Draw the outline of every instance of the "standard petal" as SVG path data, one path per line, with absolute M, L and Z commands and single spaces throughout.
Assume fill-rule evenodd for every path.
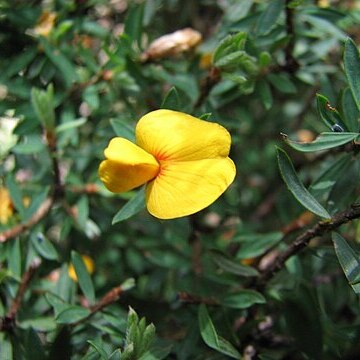
M 231 141 L 229 132 L 219 124 L 201 120 L 187 114 L 170 110 L 161 109 L 149 113 L 142 117 L 139 121 L 136 128 L 136 143 L 142 148 L 153 155 L 160 161 L 165 160 L 188 161 L 221 157 L 227 157 L 229 153 Z
M 147 185 L 146 192 L 146 199 L 148 211 L 154 216 L 161 219 L 170 219 L 189 215 L 201 210 L 213 203 L 227 188 L 233 182 L 236 172 L 235 166 L 232 160 L 228 158 L 209 159 L 193 161 L 179 162 L 164 162 L 157 177 Z
M 109 146 L 105 149 L 104 154 L 107 159 L 101 162 L 99 169 L 99 177 L 106 187 L 111 191 L 116 193 L 128 191 L 137 187 L 155 178 L 159 171 L 160 167 L 158 162 L 153 156 L 129 141 L 123 138 L 115 138 L 110 141 Z

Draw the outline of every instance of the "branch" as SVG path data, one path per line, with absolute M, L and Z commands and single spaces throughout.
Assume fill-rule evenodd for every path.
M 27 222 L 16 225 L 12 228 L 1 233 L 0 234 L 0 243 L 4 242 L 17 236 L 29 229 L 35 225 L 47 215 L 51 208 L 54 202 L 54 200 L 51 196 L 44 201 L 38 209 L 33 215 Z
M 0 327 L 0 331 L 11 331 L 15 324 L 15 319 L 22 302 L 25 292 L 38 267 L 39 267 L 41 263 L 40 259 L 32 263 L 22 276 L 20 284 L 16 295 L 11 305 L 9 310 L 6 315 L 2 320 Z
M 351 208 L 337 214 L 329 221 L 320 221 L 312 227 L 297 237 L 293 243 L 283 252 L 279 254 L 263 272 L 258 281 L 258 287 L 263 288 L 269 280 L 274 277 L 274 275 L 282 269 L 289 258 L 299 253 L 302 249 L 306 247 L 310 241 L 314 238 L 325 234 L 336 229 L 342 225 L 360 217 L 360 204 L 354 204 Z

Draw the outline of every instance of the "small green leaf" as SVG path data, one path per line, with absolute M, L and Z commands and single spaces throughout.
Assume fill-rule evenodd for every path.
M 36 233 L 32 233 L 30 237 L 31 242 L 38 253 L 41 256 L 46 259 L 51 260 L 58 260 L 59 256 L 57 251 L 52 243 L 40 232 Z
M 226 257 L 226 256 L 221 253 L 217 251 L 212 251 L 212 258 L 215 263 L 223 270 L 230 273 L 241 276 L 250 277 L 254 276 L 258 276 L 259 274 L 257 270 L 249 266 L 243 265 L 238 261 L 235 261 Z
M 359 130 L 359 126 L 360 110 L 358 109 L 351 91 L 349 87 L 347 87 L 344 91 L 342 95 L 342 109 L 347 127 L 351 132 L 358 132 Z
M 57 134 L 67 130 L 76 128 L 81 126 L 86 123 L 87 119 L 85 118 L 81 118 L 71 121 L 65 122 L 57 126 L 55 130 Z
M 17 154 L 30 155 L 41 152 L 45 150 L 45 145 L 43 141 L 42 140 L 40 135 L 31 134 L 31 135 L 24 136 L 22 142 L 15 145 L 11 150 Z
M 54 97 L 54 89 L 52 84 L 49 84 L 46 91 L 35 88 L 32 88 L 31 93 L 31 102 L 37 116 L 40 121 L 46 130 L 53 130 L 55 125 Z
M 16 209 L 19 213 L 21 218 L 23 218 L 25 210 L 23 202 L 23 197 L 22 192 L 20 188 L 16 182 L 13 175 L 10 173 L 6 176 L 5 183 L 7 189 L 8 189 L 12 203 L 13 203 Z
M 330 219 L 332 217 L 330 215 L 318 202 L 309 192 L 304 186 L 297 175 L 290 159 L 284 150 L 277 148 L 278 163 L 281 175 L 289 190 L 300 203 L 306 208 L 310 211 L 319 216 L 326 219 Z
M 136 214 L 140 211 L 145 207 L 145 188 L 141 188 L 134 197 L 125 204 L 114 217 L 112 221 L 112 225 L 113 225 L 121 221 L 123 221 L 131 217 Z
M 271 232 L 269 233 L 243 234 L 235 236 L 234 241 L 240 243 L 240 248 L 236 256 L 237 258 L 241 259 L 245 259 L 257 257 L 263 254 L 282 240 L 283 236 L 283 232 Z
M 263 103 L 266 110 L 269 110 L 272 106 L 273 102 L 273 98 L 272 94 L 271 89 L 268 82 L 264 80 L 259 80 L 257 83 L 257 89 L 259 93 L 261 100 Z
M 257 32 L 260 36 L 268 34 L 271 31 L 282 12 L 284 7 L 284 0 L 275 0 L 270 2 L 269 3 L 269 4 L 264 11 L 260 16 L 257 22 Z
M 108 360 L 108 356 L 106 352 L 101 345 L 96 342 L 92 340 L 87 340 L 87 341 L 90 345 L 99 355 L 101 359 Z
M 275 74 L 272 73 L 267 75 L 267 79 L 269 80 L 273 87 L 277 89 L 279 91 L 286 94 L 293 94 L 297 92 L 297 91 L 296 87 L 287 74 L 283 73 Z
M 343 237 L 339 234 L 334 232 L 332 235 L 332 239 L 334 244 L 334 248 L 340 264 L 347 278 L 355 293 L 360 294 L 360 256 L 354 251 Z
M 354 99 L 360 112 L 360 57 L 359 52 L 354 41 L 350 38 L 348 38 L 345 43 L 344 61 L 345 71 L 346 76 Z
M 263 295 L 253 290 L 240 290 L 236 292 L 236 293 L 228 295 L 222 298 L 221 303 L 225 306 L 232 308 L 240 309 L 244 309 L 249 307 L 255 304 L 261 304 L 266 303 L 266 301 Z
M 180 99 L 178 92 L 175 87 L 172 87 L 168 92 L 165 97 L 162 103 L 160 108 L 162 109 L 166 109 L 178 111 L 181 110 Z
M 89 301 L 92 305 L 95 301 L 95 296 L 94 287 L 89 273 L 80 254 L 79 255 L 76 251 L 72 251 L 71 254 L 71 260 L 75 270 L 78 279 L 79 285 L 85 296 Z
M 320 94 L 316 94 L 317 105 L 317 109 L 320 116 L 323 121 L 328 128 L 333 131 L 336 131 L 336 127 L 337 128 L 343 131 L 347 130 L 347 129 L 338 111 L 330 105 L 329 99 Z
M 293 141 L 287 138 L 284 138 L 288 145 L 297 150 L 303 152 L 312 152 L 317 151 L 326 150 L 340 146 L 350 142 L 356 139 L 359 135 L 358 133 L 346 132 L 338 132 L 340 133 L 332 132 L 324 132 L 319 135 L 314 141 L 310 142 L 301 142 Z
M 91 314 L 90 310 L 86 308 L 80 306 L 70 305 L 60 312 L 56 318 L 56 322 L 60 324 L 72 324 L 77 322 L 85 318 Z
M 203 340 L 209 347 L 223 354 L 230 356 L 231 358 L 240 359 L 241 357 L 240 353 L 226 340 L 219 336 L 218 335 L 205 305 L 201 304 L 198 311 L 198 320 L 200 329 L 200 333 Z
M 135 136 L 134 127 L 130 125 L 127 121 L 119 119 L 110 119 L 110 123 L 114 131 L 117 136 L 123 137 L 133 142 L 135 142 Z
M 46 55 L 50 60 L 58 69 L 62 75 L 62 79 L 64 80 L 66 86 L 69 87 L 78 80 L 78 76 L 73 64 L 59 49 L 54 47 L 42 36 L 39 41 L 40 41 L 42 47 Z
M 131 5 L 127 13 L 124 26 L 124 33 L 130 38 L 132 42 L 135 42 L 138 46 L 140 43 L 143 26 L 144 5 L 143 3 L 141 4 Z

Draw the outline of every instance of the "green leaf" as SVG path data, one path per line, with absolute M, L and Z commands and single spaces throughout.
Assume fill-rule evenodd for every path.
M 326 219 L 330 219 L 332 217 L 330 215 L 318 202 L 309 192 L 304 186 L 298 177 L 296 173 L 292 163 L 290 159 L 284 150 L 277 148 L 278 163 L 281 175 L 289 190 L 300 203 L 306 208 L 310 211 L 319 216 Z
M 163 109 L 167 109 L 171 110 L 180 111 L 181 110 L 180 99 L 178 92 L 175 87 L 172 87 L 168 92 L 165 97 L 162 103 L 160 108 Z
M 83 125 L 87 122 L 87 119 L 85 118 L 80 118 L 75 120 L 66 122 L 61 124 L 57 126 L 55 130 L 57 134 L 67 130 L 72 129 L 79 127 Z
M 10 339 L 8 338 L 10 337 L 3 337 L 1 333 L 0 335 L 0 359 L 9 360 L 14 359 L 13 347 Z
M 33 328 L 30 328 L 26 330 L 24 340 L 25 350 L 27 355 L 26 358 L 28 360 L 39 360 L 46 359 L 45 350 L 38 335 Z
M 8 255 L 7 259 L 8 263 L 8 268 L 11 273 L 11 275 L 19 279 L 20 279 L 22 271 L 21 272 L 22 269 L 20 241 L 18 237 L 17 239 L 11 241 L 8 251 Z
M 224 296 L 221 301 L 221 304 L 230 308 L 243 309 L 247 308 L 255 304 L 261 304 L 266 303 L 266 301 L 263 295 L 256 291 L 252 290 L 240 290 L 236 292 L 236 293 Z
M 283 232 L 271 232 L 269 233 L 243 234 L 235 236 L 234 241 L 242 244 L 236 256 L 236 257 L 240 259 L 245 259 L 257 257 L 263 254 L 282 240 L 283 236 Z
M 91 312 L 90 311 L 89 309 L 80 306 L 70 305 L 60 312 L 56 318 L 56 322 L 60 324 L 73 324 L 89 316 Z
M 321 118 L 324 122 L 326 126 L 328 126 L 330 130 L 335 131 L 341 132 L 347 130 L 347 129 L 338 111 L 330 105 L 329 99 L 320 94 L 316 94 L 317 104 L 317 109 L 319 114 Z
M 219 45 L 214 52 L 213 59 L 213 63 L 215 64 L 223 57 L 230 54 L 240 50 L 244 50 L 245 44 L 247 38 L 247 34 L 244 32 L 238 32 L 237 34 L 228 36 L 221 41 Z
M 350 132 L 358 132 L 359 130 L 359 126 L 360 110 L 358 109 L 353 96 L 351 92 L 350 88 L 346 88 L 343 93 L 342 96 L 342 111 L 344 115 L 344 120 Z
M 297 92 L 297 91 L 296 87 L 287 74 L 284 73 L 274 74 L 271 73 L 267 75 L 267 79 L 269 80 L 273 87 L 274 87 L 279 91 L 286 94 L 293 94 Z
M 138 46 L 141 41 L 141 37 L 143 29 L 143 21 L 144 7 L 144 3 L 140 4 L 135 4 L 131 6 L 127 13 L 124 26 L 124 33 L 130 38 L 132 42 L 135 42 Z
M 285 141 L 286 141 L 288 145 L 297 150 L 303 152 L 312 152 L 317 151 L 326 150 L 340 146 L 350 142 L 356 139 L 359 135 L 358 133 L 346 132 L 338 132 L 340 133 L 332 132 L 324 132 L 319 135 L 314 141 L 310 142 L 305 142 L 307 143 L 301 142 L 293 141 L 285 137 Z
M 256 85 L 262 102 L 263 102 L 265 109 L 268 110 L 272 107 L 273 102 L 273 98 L 272 94 L 271 89 L 268 82 L 264 80 L 259 80 Z
M 19 143 L 12 148 L 12 151 L 16 153 L 17 154 L 27 155 L 31 155 L 44 151 L 46 147 L 40 136 L 40 135 L 31 134 L 23 137 L 23 142 Z
M 135 142 L 135 134 L 134 127 L 130 125 L 127 121 L 119 119 L 110 119 L 110 123 L 114 131 L 117 136 L 123 137 L 133 142 Z
M 7 189 L 8 189 L 12 203 L 13 203 L 16 209 L 19 213 L 21 218 L 23 218 L 25 210 L 23 202 L 23 197 L 22 192 L 15 180 L 13 175 L 10 173 L 6 176 L 5 183 Z
M 258 276 L 259 274 L 257 270 L 249 266 L 243 265 L 238 261 L 235 261 L 226 257 L 226 256 L 221 253 L 217 251 L 212 251 L 212 258 L 215 263 L 223 270 L 230 273 L 241 276 L 247 277 Z
M 276 22 L 283 11 L 284 5 L 284 0 L 275 0 L 270 2 L 269 3 L 269 4 L 265 10 L 260 16 L 257 22 L 256 28 L 257 30 L 258 35 L 262 36 L 268 34 L 272 29 L 275 26 Z
M 108 356 L 106 352 L 101 345 L 96 342 L 92 340 L 87 340 L 87 341 L 90 345 L 99 355 L 101 359 L 108 360 Z
M 345 72 L 352 94 L 355 101 L 360 112 L 360 57 L 359 52 L 354 42 L 351 38 L 347 38 L 345 43 L 344 62 Z
M 200 331 L 201 336 L 204 342 L 211 348 L 223 354 L 230 356 L 231 358 L 240 359 L 241 357 L 240 353 L 226 340 L 219 336 L 218 335 L 205 305 L 201 304 L 198 311 L 198 319 Z
M 121 221 L 123 221 L 133 216 L 142 210 L 145 206 L 145 189 L 144 187 L 139 190 L 135 196 L 124 205 L 114 217 L 112 221 L 112 225 L 113 225 Z
M 78 76 L 72 63 L 59 49 L 54 47 L 43 37 L 41 37 L 40 40 L 41 45 L 44 49 L 45 53 L 50 60 L 58 69 L 62 75 L 62 79 L 64 80 L 66 86 L 69 87 L 78 80 Z
M 53 130 L 55 125 L 54 97 L 54 89 L 52 84 L 49 84 L 46 91 L 41 90 L 36 88 L 32 88 L 31 93 L 31 102 L 37 116 L 40 121 L 46 130 Z
M 31 242 L 38 253 L 41 256 L 46 259 L 51 260 L 58 260 L 59 256 L 57 251 L 53 244 L 40 232 L 36 233 L 32 233 L 30 237 Z
M 85 296 L 89 301 L 92 305 L 95 301 L 95 294 L 93 284 L 89 273 L 80 254 L 73 250 L 71 253 L 71 260 L 75 270 L 78 280 L 79 285 Z
M 332 239 L 334 244 L 334 248 L 340 264 L 347 278 L 355 293 L 360 294 L 360 256 L 354 251 L 343 237 L 335 231 L 332 235 Z
M 34 198 L 31 201 L 30 205 L 24 209 L 23 222 L 25 222 L 29 220 L 36 212 L 45 201 L 48 195 L 50 188 L 49 186 L 44 186 L 42 191 L 38 194 L 34 194 Z

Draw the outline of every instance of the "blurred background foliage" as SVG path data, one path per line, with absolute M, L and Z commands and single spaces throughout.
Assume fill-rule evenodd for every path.
M 272 1 L 234 0 L 109 0 L 0 0 L 0 329 L 0 359 L 355 359 L 360 357 L 359 261 L 359 161 L 360 61 L 357 46 L 360 41 L 360 6 L 356 0 L 276 0 Z M 109 140 L 116 135 L 133 139 L 135 122 L 148 111 L 167 107 L 220 123 L 231 131 L 233 143 L 231 155 L 237 166 L 237 179 L 224 195 L 210 207 L 190 217 L 166 221 L 154 219 L 145 211 L 139 190 L 117 195 L 108 192 L 98 180 L 97 169 Z M 169 39 L 161 36 L 187 28 Z

